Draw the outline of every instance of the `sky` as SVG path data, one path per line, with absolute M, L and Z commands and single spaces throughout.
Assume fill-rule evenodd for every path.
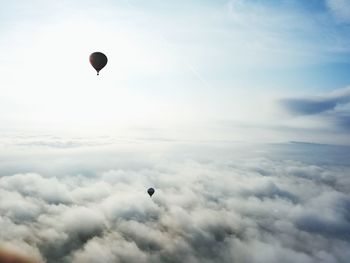
M 53 263 L 176 263 L 181 262 L 200 263 L 347 263 L 350 256 L 350 139 L 350 2 L 346 0 L 196 0 L 162 1 L 121 0 L 81 1 L 14 0 L 1 2 L 0 13 L 0 262 Z M 108 56 L 108 63 L 98 76 L 89 63 L 89 55 L 97 50 Z M 151 199 L 147 193 L 149 187 L 156 189 Z
M 32 2 L 20 1 L 3 2 L 1 10 L 0 45 L 2 52 L 0 60 L 0 69 L 2 73 L 0 102 L 2 127 L 3 132 L 40 132 L 45 130 L 58 133 L 90 133 L 102 135 L 112 134 L 139 136 L 139 130 L 152 130 L 148 136 L 175 139 L 231 140 L 266 142 L 304 141 L 335 144 L 348 144 L 349 124 L 349 93 L 350 24 L 349 2 L 345 0 L 275 1 L 260 1 L 256 0 L 240 1 L 147 1 L 128 0 L 118 1 L 62 1 L 58 3 L 37 0 Z M 101 76 L 97 78 L 88 62 L 89 54 L 95 51 L 105 52 L 109 61 Z M 306 112 L 290 106 L 289 100 L 300 100 L 306 103 L 316 103 L 318 111 Z M 343 94 L 329 107 L 323 108 L 323 100 L 332 99 L 333 93 Z

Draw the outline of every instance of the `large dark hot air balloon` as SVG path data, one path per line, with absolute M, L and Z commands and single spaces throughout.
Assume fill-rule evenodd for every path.
M 151 198 L 152 196 L 153 195 L 155 191 L 154 188 L 149 188 L 147 191 L 147 192 L 150 196 Z
M 106 55 L 100 52 L 95 52 L 91 54 L 89 59 L 91 64 L 97 72 L 97 75 L 99 75 L 99 71 L 105 67 L 107 63 L 108 59 L 107 59 Z

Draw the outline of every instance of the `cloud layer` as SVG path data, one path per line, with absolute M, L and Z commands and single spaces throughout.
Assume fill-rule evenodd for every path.
M 341 106 L 350 102 L 350 87 L 347 88 L 336 90 L 330 93 L 321 96 L 292 98 L 284 99 L 280 102 L 292 113 L 299 115 L 305 115 L 318 114 L 332 110 L 336 110 L 337 106 Z
M 348 249 L 350 240 L 350 197 L 346 194 L 350 191 L 349 168 L 345 163 L 332 162 L 331 155 L 349 153 L 349 148 L 327 148 L 327 146 L 299 145 L 284 146 L 288 151 L 281 152 L 282 147 L 265 147 L 209 145 L 167 145 L 165 150 L 150 158 L 151 152 L 144 154 L 144 166 L 126 165 L 104 170 L 92 168 L 87 175 L 67 173 L 54 176 L 29 172 L 4 175 L 0 179 L 0 234 L 1 246 L 26 254 L 38 262 L 234 262 L 346 262 L 350 256 Z M 149 198 L 146 191 L 150 185 L 156 188 L 153 198 Z M 100 155 L 100 162 L 110 168 L 110 163 Z M 310 152 L 319 153 L 314 160 L 308 159 Z
M 318 96 L 300 97 L 290 98 L 280 100 L 280 103 L 284 109 L 285 109 L 295 117 L 301 118 L 305 117 L 312 121 L 312 118 L 320 121 L 324 123 L 329 128 L 333 130 L 346 132 L 350 132 L 350 89 L 348 86 L 347 88 L 339 89 L 327 94 L 322 95 Z

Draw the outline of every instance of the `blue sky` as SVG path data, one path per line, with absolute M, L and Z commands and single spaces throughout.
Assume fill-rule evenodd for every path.
M 0 44 L 1 49 L 0 68 L 3 73 L 1 89 L 2 94 L 0 118 L 9 130 L 42 130 L 49 129 L 55 132 L 64 130 L 89 131 L 110 133 L 126 129 L 155 129 L 165 137 L 178 137 L 192 139 L 200 132 L 205 139 L 227 139 L 249 141 L 270 141 L 311 140 L 328 143 L 345 143 L 349 131 L 335 125 L 333 118 L 344 117 L 346 122 L 349 118 L 348 102 L 343 102 L 326 112 L 309 116 L 296 116 L 290 113 L 288 107 L 281 106 L 280 100 L 325 97 L 338 90 L 346 89 L 350 81 L 350 5 L 346 0 L 308 1 L 179 1 L 138 1 L 134 0 L 112 1 L 62 1 L 58 3 L 37 0 L 30 3 L 22 1 L 13 1 L 3 4 L 1 9 Z M 87 61 L 89 54 L 96 50 L 105 52 L 110 60 L 101 77 L 97 79 Z

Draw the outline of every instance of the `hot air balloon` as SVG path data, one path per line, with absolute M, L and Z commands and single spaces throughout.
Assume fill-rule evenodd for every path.
M 99 71 L 105 67 L 107 63 L 108 59 L 107 59 L 106 55 L 100 52 L 95 52 L 91 54 L 89 58 L 90 63 L 94 68 L 97 72 L 97 75 L 99 75 Z
M 152 196 L 153 195 L 155 191 L 154 188 L 149 188 L 147 191 L 147 192 L 150 196 L 151 198 Z

